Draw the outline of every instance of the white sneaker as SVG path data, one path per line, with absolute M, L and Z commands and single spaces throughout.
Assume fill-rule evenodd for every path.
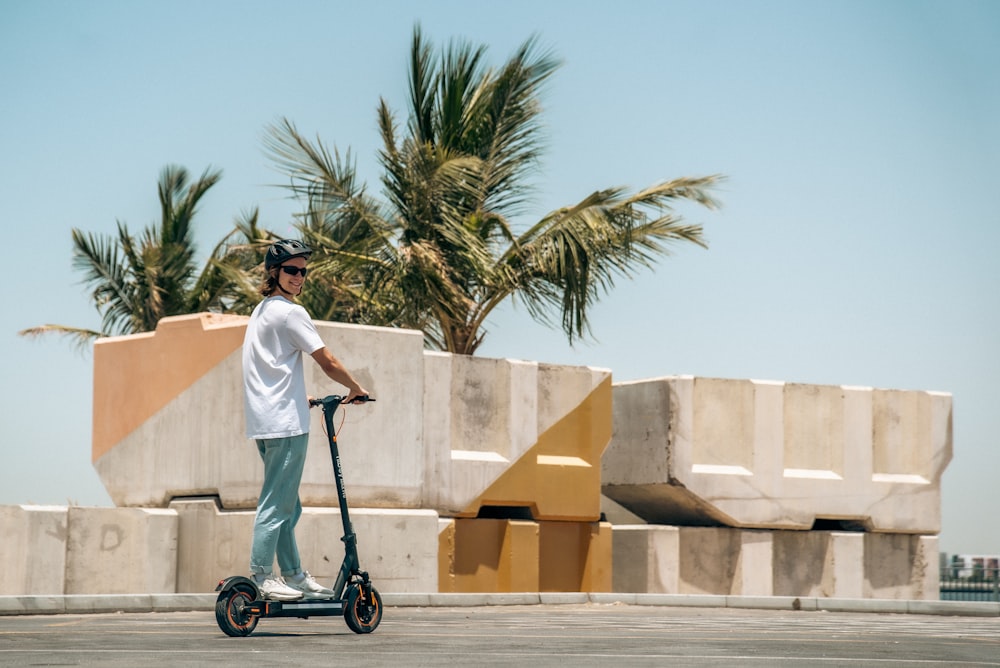
M 321 585 L 307 572 L 303 572 L 297 576 L 288 576 L 285 580 L 285 584 L 292 589 L 301 593 L 304 598 L 317 599 L 324 598 L 322 599 L 332 598 L 335 594 L 333 590 L 326 588 Z
M 266 599 L 278 601 L 294 601 L 303 598 L 303 592 L 297 589 L 289 587 L 286 583 L 276 577 L 268 576 L 262 583 L 258 583 L 258 588 L 262 597 Z

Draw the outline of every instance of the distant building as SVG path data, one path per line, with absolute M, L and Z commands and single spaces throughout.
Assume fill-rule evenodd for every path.
M 976 580 L 996 580 L 1000 571 L 1000 555 L 980 555 L 956 554 L 949 557 L 942 553 L 941 563 L 942 567 L 942 575 L 950 579 L 966 578 Z

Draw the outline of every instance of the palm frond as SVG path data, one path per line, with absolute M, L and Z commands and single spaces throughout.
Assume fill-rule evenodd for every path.
M 108 335 L 92 330 L 53 324 L 44 325 L 20 330 L 17 335 L 33 339 L 51 335 L 59 335 L 69 339 L 73 347 L 80 352 L 86 351 L 95 340 Z
M 436 55 L 418 24 L 414 29 L 408 64 L 409 93 L 406 124 L 400 127 L 384 99 L 379 100 L 376 116 L 382 143 L 379 153 L 383 202 L 370 197 L 359 182 L 349 150 L 344 157 L 318 140 L 308 142 L 287 119 L 271 128 L 264 142 L 279 168 L 289 176 L 289 192 L 305 204 L 296 226 L 315 252 L 310 262 L 315 276 L 303 298 L 317 311 L 363 322 L 423 329 L 426 345 L 471 355 L 484 340 L 486 316 L 507 299 L 518 299 L 540 323 L 561 326 L 571 343 L 589 333 L 588 310 L 620 280 L 652 267 L 682 242 L 705 246 L 702 225 L 687 222 L 674 209 L 681 200 L 712 210 L 719 205 L 712 193 L 721 177 L 684 177 L 632 192 L 622 187 L 598 189 L 574 205 L 550 212 L 523 230 L 515 230 L 509 222 L 526 211 L 533 191 L 528 178 L 537 173 L 544 146 L 541 95 L 561 61 L 531 36 L 499 68 L 486 67 L 486 48 L 454 40 Z
M 157 224 L 146 227 L 138 237 L 133 236 L 124 222 L 117 221 L 117 235 L 104 237 L 73 228 L 73 267 L 83 273 L 83 282 L 90 289 L 93 302 L 101 316 L 101 335 L 129 334 L 153 330 L 161 317 L 186 313 L 188 308 L 217 304 L 226 292 L 225 281 L 235 280 L 235 276 L 206 270 L 200 278 L 196 278 L 194 262 L 195 249 L 192 222 L 201 198 L 221 178 L 221 172 L 207 169 L 195 183 L 189 185 L 187 169 L 168 165 L 162 170 L 157 184 L 161 217 Z M 47 325 L 23 331 L 28 335 L 50 331 L 64 333 L 83 342 L 98 334 L 90 330 L 61 326 Z
M 409 87 L 411 112 L 409 130 L 415 141 L 422 143 L 434 143 L 435 131 L 434 113 L 436 104 L 435 95 L 439 75 L 436 71 L 437 61 L 433 54 L 431 44 L 425 41 L 419 23 L 414 28 L 410 53 Z

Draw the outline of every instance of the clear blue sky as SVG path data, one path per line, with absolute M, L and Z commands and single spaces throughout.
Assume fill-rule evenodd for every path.
M 110 234 L 119 219 L 136 231 L 158 219 L 156 181 L 165 164 L 185 165 L 195 176 L 210 166 L 223 169 L 223 179 L 205 198 L 198 222 L 200 247 L 206 254 L 240 211 L 259 205 L 266 226 L 287 231 L 293 210 L 261 145 L 265 125 L 287 116 L 305 133 L 357 154 L 359 170 L 377 191 L 375 108 L 380 95 L 404 111 L 408 46 L 416 21 L 439 47 L 455 37 L 487 45 L 496 64 L 533 33 L 565 61 L 544 97 L 549 147 L 537 180 L 535 215 L 578 200 L 596 188 L 617 185 L 642 186 L 682 175 L 725 174 L 722 212 L 683 211 L 705 225 L 711 249 L 683 248 L 655 271 L 622 283 L 591 313 L 596 341 L 570 349 L 562 336 L 508 307 L 493 319 L 482 355 L 610 367 L 618 381 L 677 374 L 946 391 L 954 394 L 955 458 L 944 478 L 942 548 L 950 552 L 1000 553 L 1000 408 L 1000 178 L 1000 1 L 942 1 L 541 1 L 313 2 L 0 0 L 0 215 L 13 290 L 2 315 L 3 468 L 0 472 L 0 503 L 111 504 L 90 463 L 92 359 L 58 338 L 32 342 L 15 336 L 19 329 L 45 323 L 98 327 L 98 316 L 71 266 L 71 228 Z

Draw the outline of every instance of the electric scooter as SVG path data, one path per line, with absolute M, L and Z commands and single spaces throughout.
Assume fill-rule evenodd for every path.
M 357 634 L 372 633 L 380 623 L 383 613 L 381 596 L 371 583 L 368 573 L 360 570 L 356 537 L 350 520 L 333 418 L 336 411 L 347 398 L 336 395 L 331 395 L 321 399 L 310 399 L 310 406 L 322 406 L 336 482 L 344 534 L 345 556 L 333 589 L 334 595 L 327 599 L 302 599 L 294 601 L 274 601 L 263 599 L 254 580 L 243 576 L 232 576 L 220 581 L 216 589 L 219 593 L 215 608 L 216 620 L 221 630 L 229 636 L 242 637 L 251 635 L 261 617 L 278 617 L 343 616 L 349 628 Z M 354 399 L 352 403 L 362 403 L 375 400 L 365 396 Z

